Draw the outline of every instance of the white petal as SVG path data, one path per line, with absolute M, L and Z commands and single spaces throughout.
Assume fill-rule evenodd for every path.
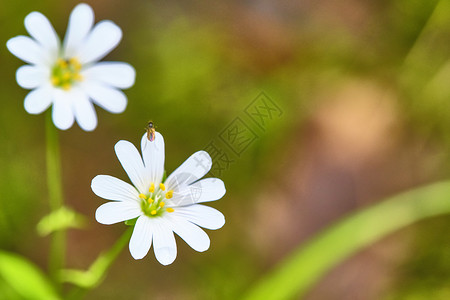
M 138 190 L 141 193 L 147 194 L 150 183 L 145 176 L 145 171 L 143 163 L 140 155 L 138 151 L 133 144 L 127 141 L 122 140 L 117 142 L 115 146 L 115 151 L 118 158 L 123 167 L 133 184 Z
M 14 55 L 20 59 L 26 62 L 34 64 L 43 65 L 48 63 L 45 51 L 43 49 L 37 42 L 30 38 L 26 36 L 19 36 L 9 39 L 7 45 L 8 50 Z
M 50 78 L 49 70 L 46 68 L 34 66 L 26 65 L 17 69 L 16 75 L 16 79 L 19 85 L 24 88 L 29 89 L 33 89 L 43 84 Z
M 83 77 L 88 81 L 98 81 L 104 84 L 112 86 L 118 88 L 125 89 L 130 87 L 134 84 L 135 80 L 135 69 L 130 65 L 126 63 L 120 62 L 100 62 L 90 67 L 89 67 L 82 72 Z
M 54 123 L 56 127 L 62 130 L 66 130 L 72 126 L 74 121 L 74 116 L 72 106 L 71 91 L 64 91 L 60 89 L 54 89 L 53 92 L 54 100 L 53 104 L 52 117 Z
M 149 181 L 158 184 L 162 181 L 164 170 L 164 162 L 165 158 L 164 147 L 164 140 L 162 135 L 158 132 L 156 132 L 154 141 L 149 141 L 146 132 L 143 136 L 141 140 L 141 146 L 143 157 L 143 159 Z
M 177 217 L 181 217 L 199 226 L 209 229 L 213 229 L 213 230 L 221 228 L 225 223 L 225 219 L 222 213 L 215 209 L 207 206 L 197 204 L 192 206 L 178 207 L 174 208 L 174 212 L 170 213 Z
M 99 223 L 109 225 L 128 220 L 133 219 L 141 215 L 142 213 L 140 206 L 137 202 L 109 202 L 100 206 L 96 211 L 95 218 Z
M 122 91 L 116 89 L 99 83 L 85 81 L 82 83 L 82 87 L 87 94 L 92 98 L 95 103 L 104 109 L 112 113 L 122 113 L 125 109 L 127 105 L 127 99 L 125 95 Z
M 169 265 L 175 260 L 177 253 L 175 238 L 171 229 L 169 223 L 162 218 L 157 218 L 154 223 L 153 232 L 153 243 L 154 251 L 156 258 L 161 264 L 165 265 Z
M 190 185 L 186 186 L 183 190 L 175 192 L 170 202 L 177 206 L 182 206 L 205 202 L 214 201 L 219 199 L 223 197 L 226 191 L 223 181 L 219 179 L 215 178 L 207 178 L 198 181 Z
M 120 41 L 122 36 L 122 32 L 120 28 L 115 24 L 111 21 L 105 20 L 96 24 L 95 26 L 81 46 L 77 55 L 77 56 L 82 64 L 90 63 L 101 59 L 109 53 L 113 49 L 117 46 Z
M 153 233 L 152 235 L 152 220 L 146 216 L 142 216 L 138 218 L 138 219 L 134 228 L 132 236 L 130 240 L 129 247 L 130 252 L 133 258 L 137 260 L 137 259 L 141 259 L 146 256 L 151 246 Z
M 52 93 L 50 88 L 44 87 L 40 87 L 28 93 L 24 101 L 24 106 L 26 111 L 31 114 L 39 114 L 46 110 L 50 106 L 52 102 Z
M 185 185 L 189 185 L 205 175 L 210 169 L 212 165 L 212 160 L 208 153 L 204 151 L 198 151 L 192 155 L 179 167 L 168 177 L 165 183 L 169 189 L 177 190 L 179 186 L 184 188 Z
M 26 29 L 29 33 L 48 53 L 50 58 L 54 59 L 57 57 L 59 48 L 59 39 L 53 27 L 47 18 L 42 14 L 38 12 L 32 12 L 26 16 L 25 21 L 25 25 Z
M 84 40 L 90 31 L 93 25 L 94 21 L 94 13 L 92 9 L 89 5 L 83 3 L 76 6 L 73 10 L 70 16 L 67 31 L 64 42 L 64 48 L 65 56 L 69 58 L 74 56 Z
M 94 177 L 91 183 L 91 187 L 94 193 L 98 196 L 105 199 L 117 201 L 132 201 L 136 202 L 138 198 L 139 194 L 135 188 L 131 185 L 121 180 L 111 176 L 107 175 L 99 175 Z
M 210 244 L 210 240 L 207 234 L 201 229 L 196 225 L 192 223 L 187 221 L 180 217 L 176 218 L 172 216 L 173 221 L 171 224 L 172 230 L 184 240 L 190 247 L 199 252 L 205 251 L 209 248 Z
M 73 103 L 75 118 L 77 122 L 82 129 L 86 131 L 91 131 L 95 129 L 97 125 L 97 118 L 94 106 L 93 105 L 86 94 L 83 92 L 78 92 L 77 98 Z

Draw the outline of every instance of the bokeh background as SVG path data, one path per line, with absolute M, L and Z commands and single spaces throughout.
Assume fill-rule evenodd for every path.
M 91 193 L 90 182 L 95 175 L 107 174 L 128 180 L 113 152 L 113 145 L 122 138 L 138 144 L 147 121 L 152 119 L 166 140 L 166 169 L 169 174 L 193 152 L 215 145 L 231 161 L 213 174 L 225 180 L 227 195 L 211 205 L 225 213 L 227 223 L 221 230 L 208 232 L 212 242 L 208 252 L 198 254 L 177 237 L 178 258 L 171 266 L 159 265 L 151 251 L 144 260 L 134 261 L 126 248 L 99 288 L 87 294 L 86 299 L 236 299 L 264 274 L 300 245 L 341 218 L 382 198 L 420 185 L 449 177 L 450 138 L 450 7 L 447 0 L 418 0 L 372 1 L 368 0 L 238 1 L 213 2 L 195 1 L 93 0 L 88 2 L 95 10 L 96 20 L 111 19 L 123 29 L 123 41 L 105 60 L 127 61 L 137 69 L 136 85 L 127 91 L 129 105 L 123 114 L 113 115 L 98 108 L 99 127 L 89 134 L 75 126 L 60 134 L 63 163 L 64 192 L 68 205 L 86 216 L 88 221 L 85 229 L 69 231 L 68 267 L 85 269 L 101 251 L 109 248 L 126 228 L 123 224 L 104 226 L 95 222 L 94 211 L 104 201 Z M 77 1 L 1 1 L 0 6 L 0 96 L 0 248 L 26 256 L 46 270 L 49 238 L 39 237 L 35 225 L 48 211 L 45 177 L 44 115 L 30 116 L 22 109 L 26 92 L 15 83 L 15 70 L 23 63 L 7 51 L 5 43 L 11 36 L 26 34 L 22 20 L 30 12 L 36 10 L 46 14 L 61 37 L 65 33 L 68 17 Z M 428 220 L 395 233 L 341 264 L 327 275 L 302 299 L 418 299 L 450 299 L 450 220 L 448 216 Z M 237 119 L 243 122 L 256 137 L 237 155 L 221 137 Z M 261 94 L 280 109 L 261 128 L 245 111 Z

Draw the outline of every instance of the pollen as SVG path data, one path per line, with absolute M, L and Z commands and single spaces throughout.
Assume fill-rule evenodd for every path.
M 162 191 L 166 191 L 164 190 L 166 189 L 164 184 L 162 183 L 161 182 L 159 186 Z
M 84 79 L 82 75 L 78 73 L 77 73 L 73 75 L 73 79 L 75 79 L 77 81 L 82 81 Z
M 149 198 L 148 200 L 148 204 L 149 202 L 150 204 L 154 202 L 155 201 L 151 198 Z
M 149 189 L 149 192 L 152 193 L 155 191 L 155 187 L 154 183 L 151 183 L 151 185 Z
M 50 77 L 50 81 L 53 86 L 66 90 L 70 90 L 71 87 L 78 82 L 83 80 L 83 76 L 80 74 L 81 68 L 82 70 L 82 65 L 77 58 L 72 58 L 68 59 L 58 58 L 52 69 Z
M 174 212 L 174 209 L 169 207 L 170 208 L 166 208 L 166 211 L 170 213 Z
M 64 59 L 60 58 L 58 58 L 57 63 L 58 66 L 62 68 L 67 68 L 68 64 Z
M 52 76 L 51 78 L 51 82 L 54 86 L 58 85 L 60 81 L 58 77 Z
M 157 213 L 157 211 L 156 210 L 152 210 L 151 213 L 151 215 L 156 215 Z
M 146 200 L 147 199 L 146 195 L 145 195 L 141 193 L 140 195 L 139 193 L 139 198 L 143 200 Z
M 69 60 L 69 64 L 72 65 L 74 69 L 78 71 L 80 70 L 82 66 L 78 59 L 74 58 L 70 58 Z
M 169 190 L 165 195 L 166 200 L 167 199 L 171 199 L 173 196 L 173 190 Z
M 165 206 L 165 202 L 162 202 L 158 205 L 162 208 Z

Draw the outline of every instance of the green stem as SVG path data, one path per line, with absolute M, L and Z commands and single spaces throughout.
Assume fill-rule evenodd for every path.
M 64 202 L 63 198 L 61 169 L 60 152 L 58 138 L 58 132 L 52 121 L 51 115 L 51 111 L 48 111 L 46 117 L 46 151 L 47 173 L 47 182 L 49 202 L 50 209 L 52 212 L 56 211 L 62 207 Z M 54 232 L 51 238 L 49 262 L 49 274 L 57 286 L 59 281 L 59 271 L 63 268 L 65 257 L 65 253 L 66 249 L 65 242 L 66 235 L 65 230 L 59 230 Z
M 355 253 L 388 235 L 404 227 L 426 218 L 450 213 L 450 181 L 446 181 L 429 185 L 394 196 L 350 216 L 324 231 L 308 243 L 300 247 L 289 257 L 251 289 L 244 299 L 248 300 L 269 299 L 275 299 L 279 300 L 297 298 L 303 295 L 331 269 Z
M 63 281 L 75 284 L 78 286 L 69 292 L 67 299 L 80 299 L 91 289 L 99 285 L 105 277 L 107 272 L 129 241 L 134 227 L 129 227 L 109 250 L 99 255 L 99 256 L 92 264 L 87 271 L 73 270 L 63 270 L 62 277 Z

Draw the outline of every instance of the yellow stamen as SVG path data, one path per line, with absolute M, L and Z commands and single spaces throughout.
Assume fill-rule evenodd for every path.
M 80 70 L 82 66 L 78 59 L 76 58 L 70 58 L 69 60 L 69 64 L 71 64 L 74 68 L 74 69 L 78 71 Z
M 78 73 L 76 73 L 73 75 L 73 79 L 78 81 L 82 81 L 84 79 L 82 75 Z
M 62 75 L 62 79 L 65 81 L 69 80 L 71 78 L 71 74 L 68 72 L 67 72 Z
M 149 189 L 149 192 L 152 193 L 154 192 L 155 188 L 154 183 L 152 183 Z
M 151 213 L 151 215 L 156 215 L 157 211 L 156 210 L 152 210 Z
M 148 199 L 147 198 L 146 195 L 145 195 L 141 193 L 140 195 L 139 193 L 139 198 L 143 199 L 144 200 Z
M 162 191 L 166 191 L 164 190 L 166 189 L 164 184 L 162 183 L 161 182 L 159 186 Z
M 68 65 L 66 61 L 60 58 L 57 60 L 57 63 L 60 67 L 65 68 L 67 68 Z
M 166 203 L 162 202 L 158 205 L 162 208 L 166 205 L 164 204 Z
M 150 204 L 154 202 L 155 201 L 151 198 L 149 198 L 148 201 Z
M 174 209 L 172 208 L 166 208 L 166 211 L 170 213 L 174 212 Z
M 60 81 L 58 77 L 54 76 L 52 76 L 51 79 L 51 83 L 56 86 L 57 85 L 61 82 Z
M 169 190 L 165 195 L 166 200 L 167 199 L 171 199 L 173 196 L 173 190 Z

